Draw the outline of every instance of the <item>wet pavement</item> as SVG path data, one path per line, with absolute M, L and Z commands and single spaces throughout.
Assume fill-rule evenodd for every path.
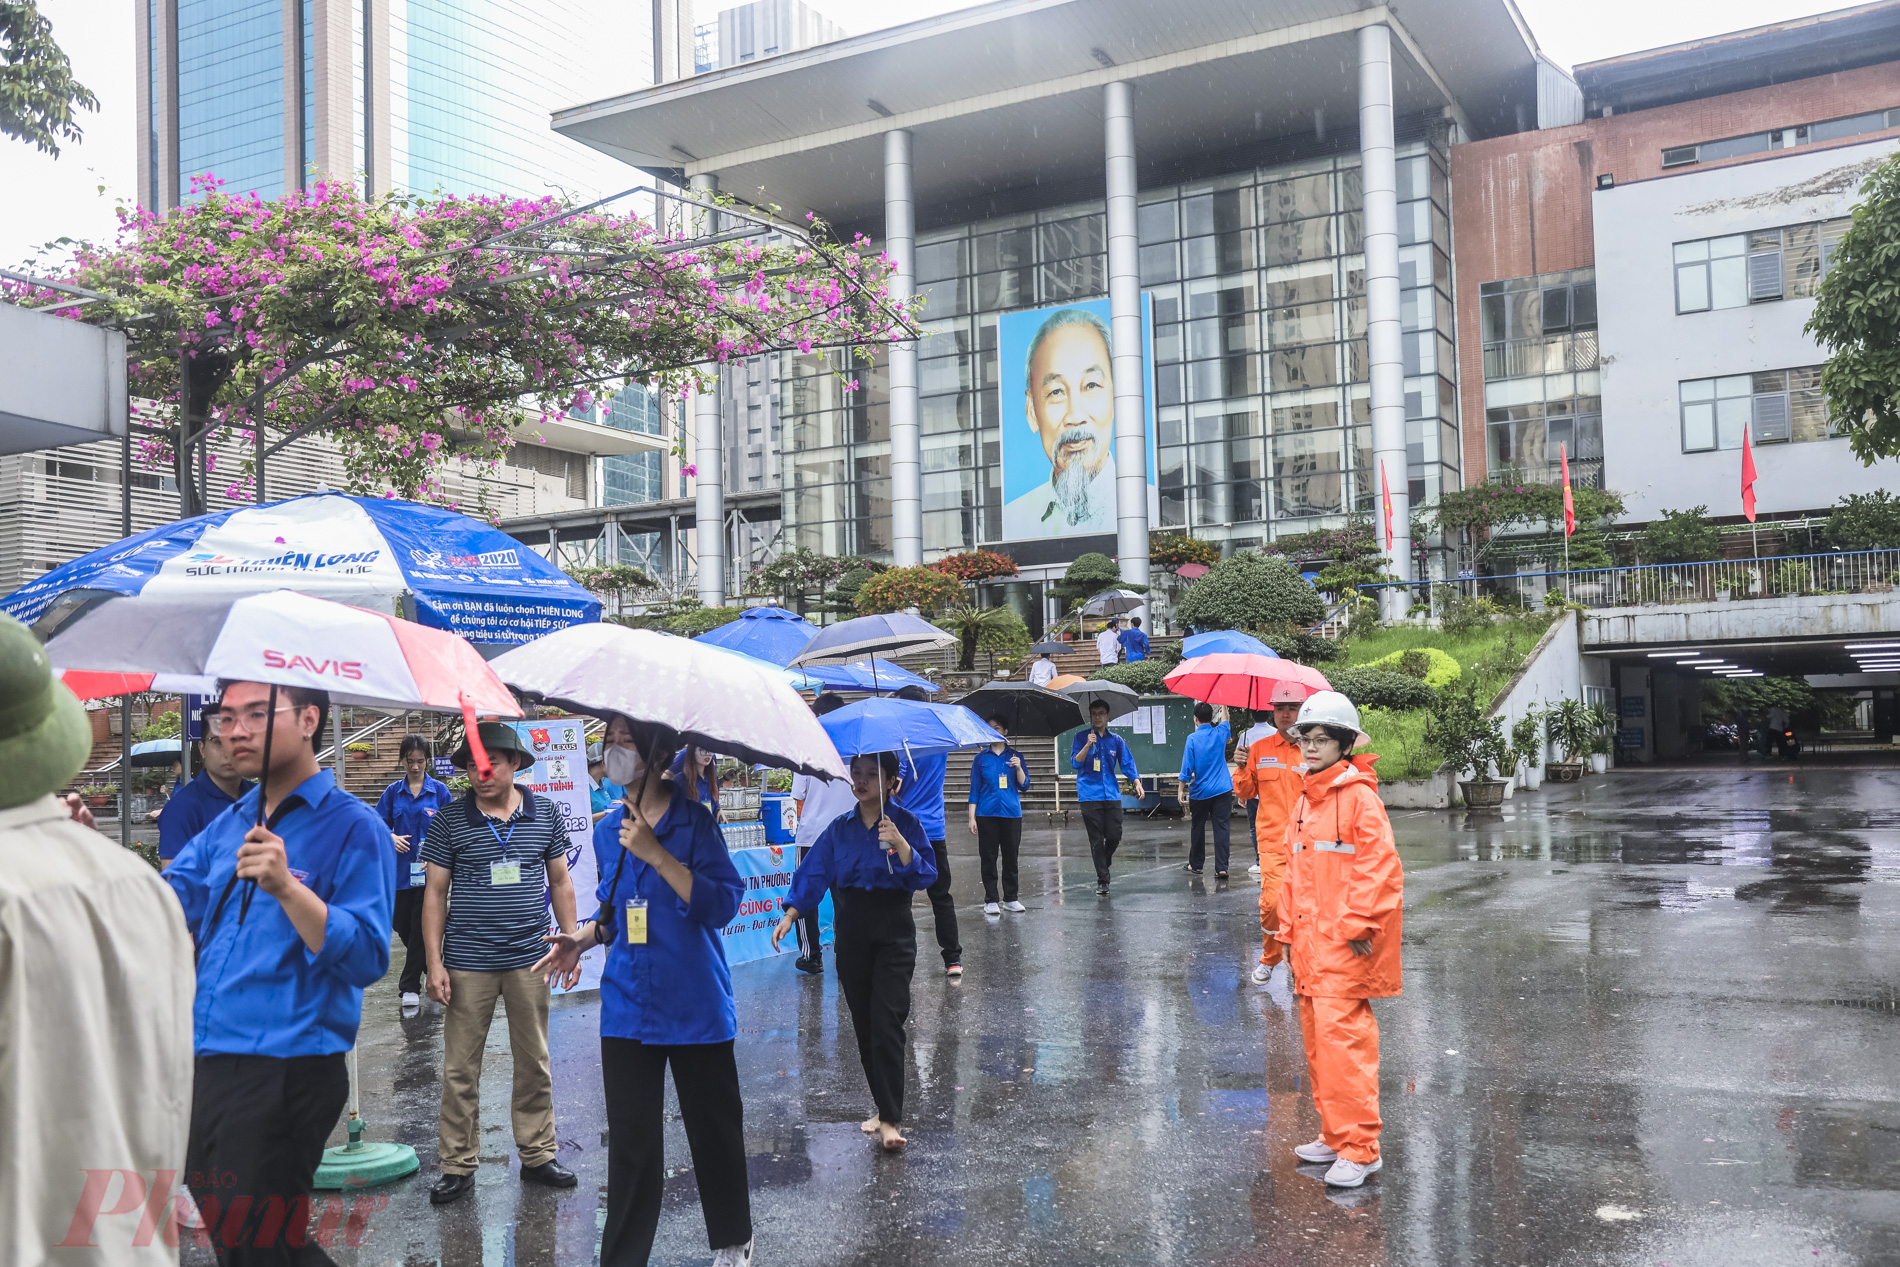
M 959 984 L 940 976 L 928 910 L 920 906 L 905 1155 L 880 1156 L 855 1125 L 871 1109 L 835 978 L 800 979 L 788 957 L 734 968 L 759 1264 L 1670 1264 L 1900 1264 L 1900 770 L 1790 770 L 1772 763 L 1743 770 L 1616 774 L 1518 796 L 1499 814 L 1395 812 L 1406 869 L 1405 994 L 1374 1004 L 1383 1032 L 1384 1171 L 1355 1193 L 1329 1192 L 1288 1150 L 1318 1133 L 1289 999 L 1252 985 L 1257 893 L 1240 850 L 1232 884 L 1183 874 L 1184 825 L 1131 822 L 1109 900 L 1096 898 L 1080 826 L 1025 832 L 1024 914 L 984 919 L 972 839 L 959 830 L 951 841 L 967 974 Z M 415 1144 L 425 1167 L 368 1214 L 360 1246 L 331 1249 L 342 1264 L 581 1264 L 593 1262 L 606 1183 L 595 1001 L 558 999 L 551 1017 L 561 1158 L 582 1180 L 565 1194 L 521 1185 L 509 1135 L 506 1030 L 498 1016 L 483 1083 L 484 1161 L 472 1198 L 432 1209 L 441 1017 L 433 1006 L 399 1021 L 393 975 L 367 996 L 361 1070 L 371 1136 Z M 667 1147 L 672 1170 L 655 1263 L 709 1263 L 683 1129 L 669 1117 Z

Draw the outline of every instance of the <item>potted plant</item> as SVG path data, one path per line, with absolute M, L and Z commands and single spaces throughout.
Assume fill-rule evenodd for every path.
M 367 742 L 353 742 L 345 745 L 346 756 L 351 760 L 359 762 L 366 761 L 372 754 L 374 750 L 373 745 Z
M 1589 765 L 1592 774 L 1602 774 L 1607 771 L 1612 742 L 1609 736 L 1600 733 L 1593 736 L 1590 744 Z
M 89 808 L 97 810 L 107 807 L 117 789 L 111 785 L 91 784 L 78 789 L 78 793 Z
M 1592 773 L 1599 774 L 1606 772 L 1613 747 L 1613 740 L 1617 719 L 1615 712 L 1609 705 L 1599 702 L 1588 707 L 1587 711 L 1593 730 L 1589 745 L 1589 760 Z
M 1449 688 L 1442 692 L 1430 724 L 1430 739 L 1449 764 L 1458 782 L 1467 808 L 1488 809 L 1500 807 L 1504 796 L 1504 781 L 1489 776 L 1488 771 L 1492 764 L 1502 764 L 1507 754 L 1501 718 L 1484 716 L 1476 703 L 1474 688 L 1467 686 L 1462 689 Z
M 1549 763 L 1546 768 L 1549 778 L 1555 782 L 1575 782 L 1580 778 L 1583 768 L 1583 759 L 1588 753 L 1593 731 L 1589 712 L 1579 699 L 1566 698 L 1548 712 L 1548 725 L 1552 738 L 1563 755 L 1563 760 Z
M 1544 745 L 1543 726 L 1546 710 L 1532 705 L 1512 727 L 1511 745 L 1517 760 L 1520 783 L 1528 790 L 1540 789 L 1544 774 L 1542 758 Z

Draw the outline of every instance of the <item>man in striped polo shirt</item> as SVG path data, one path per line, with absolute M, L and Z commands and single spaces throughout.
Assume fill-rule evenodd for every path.
M 549 983 L 531 970 L 545 950 L 549 902 L 562 933 L 575 929 L 576 900 L 567 867 L 568 836 L 556 805 L 513 782 L 515 775 L 533 765 L 534 757 L 513 727 L 490 721 L 477 729 L 493 768 L 486 777 L 473 768 L 466 740 L 452 760 L 470 773 L 469 795 L 432 816 L 421 849 L 427 872 L 423 919 L 429 996 L 446 1006 L 439 1150 L 441 1177 L 431 1189 L 432 1204 L 449 1204 L 472 1190 L 480 1151 L 479 1090 L 483 1053 L 498 996 L 505 1001 L 513 1064 L 512 1124 L 524 1179 L 559 1188 L 576 1186 L 576 1176 L 557 1161 L 548 1040 Z M 571 987 L 579 974 L 574 971 L 562 983 Z

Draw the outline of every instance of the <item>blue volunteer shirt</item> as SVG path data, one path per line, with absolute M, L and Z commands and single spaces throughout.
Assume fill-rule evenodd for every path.
M 1022 762 L 1021 752 L 1006 744 L 1000 754 L 987 747 L 978 752 L 972 762 L 969 800 L 979 817 L 1022 818 L 1020 795 L 1030 785 L 1025 761 L 1020 774 L 1008 765 L 1012 757 Z
M 1230 732 L 1227 721 L 1214 724 L 1197 724 L 1184 747 L 1180 778 L 1185 782 L 1191 777 L 1190 797 L 1199 801 L 1233 791 L 1231 773 L 1226 762 L 1225 751 Z
M 1132 755 L 1125 741 L 1111 730 L 1105 731 L 1085 760 L 1082 753 L 1092 729 L 1084 729 L 1072 740 L 1071 763 L 1077 775 L 1077 801 L 1121 801 L 1121 791 L 1116 780 L 1117 774 L 1132 780 L 1140 779 Z
M 914 765 L 909 755 L 899 752 L 898 757 L 903 785 L 892 803 L 909 811 L 916 818 L 929 841 L 943 841 L 946 837 L 946 822 L 944 810 L 944 792 L 947 769 L 947 754 L 928 755 L 916 758 Z
M 406 778 L 400 779 L 388 786 L 378 801 L 376 811 L 393 834 L 408 837 L 409 852 L 398 852 L 391 843 L 390 852 L 394 860 L 396 891 L 425 887 L 426 869 L 422 857 L 422 845 L 433 814 L 453 803 L 454 795 L 443 782 L 425 774 L 421 795 L 411 795 Z
M 611 922 L 612 935 L 601 980 L 601 1035 L 653 1044 L 721 1043 L 737 1037 L 736 1014 L 721 929 L 736 917 L 746 891 L 709 811 L 673 786 L 669 806 L 654 828 L 658 841 L 694 874 L 690 902 L 684 901 L 661 875 L 621 846 L 618 836 L 627 812 L 624 804 L 615 806 L 594 828 L 593 843 L 600 882 L 597 891 L 603 928 Z M 635 945 L 627 941 L 626 908 L 633 898 L 647 901 L 647 942 Z
M 193 941 L 199 945 L 194 1010 L 194 1047 L 197 1052 L 287 1057 L 334 1054 L 355 1043 L 364 987 L 382 978 L 389 967 L 393 901 L 387 828 L 364 802 L 336 787 L 331 772 L 320 770 L 283 799 L 269 825 L 284 841 L 290 872 L 329 906 L 322 949 L 311 953 L 275 897 L 258 887 L 241 922 L 245 883 L 234 883 L 221 912 L 217 901 L 235 872 L 237 852 L 256 815 L 258 791 L 251 789 L 186 846 L 163 875 L 179 898 Z
M 827 890 L 846 888 L 920 891 L 926 889 L 937 879 L 937 870 L 923 828 L 915 815 L 895 804 L 886 806 L 886 813 L 912 848 L 911 864 L 903 867 L 896 852 L 887 853 L 875 828 L 865 825 L 857 808 L 836 818 L 816 840 L 796 870 L 784 905 L 804 913 L 816 911 Z
M 189 841 L 203 830 L 216 816 L 235 803 L 235 799 L 223 791 L 202 769 L 191 781 L 173 792 L 162 809 L 159 821 L 159 856 L 164 862 L 174 860 Z M 253 783 L 243 782 L 239 796 L 253 787 Z
M 1142 661 L 1148 658 L 1150 643 L 1148 635 L 1138 628 L 1130 628 L 1120 634 L 1119 640 L 1128 662 Z
M 717 811 L 719 803 L 717 790 L 709 772 L 692 780 L 697 784 L 691 790 L 694 799 L 710 810 Z M 685 772 L 686 749 L 680 749 L 668 771 L 670 781 L 680 786 L 685 786 L 688 781 Z

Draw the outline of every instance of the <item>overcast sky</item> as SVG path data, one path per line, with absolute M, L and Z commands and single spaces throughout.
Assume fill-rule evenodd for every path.
M 81 144 L 65 146 L 57 161 L 13 139 L 0 139 L 0 188 L 8 192 L 0 204 L 0 262 L 15 265 L 39 244 L 61 236 L 108 238 L 117 226 L 112 211 L 119 201 L 136 201 L 135 101 L 133 35 L 129 0 L 40 0 L 41 11 L 53 21 L 55 37 L 70 55 L 77 77 L 99 96 L 100 112 L 82 117 L 85 136 Z M 1546 54 L 1565 66 L 1839 7 L 1802 0 L 1516 0 Z M 966 7 L 960 0 L 816 0 L 815 6 L 853 34 Z M 702 22 L 724 5 L 698 0 Z

